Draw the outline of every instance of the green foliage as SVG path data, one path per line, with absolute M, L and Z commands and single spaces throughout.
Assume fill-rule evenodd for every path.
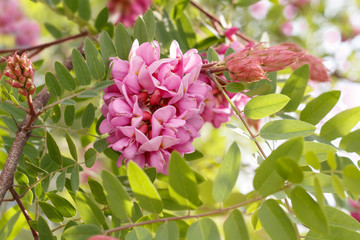
M 225 239 L 228 240 L 249 240 L 249 237 L 246 225 L 243 217 L 240 211 L 236 209 L 234 210 L 233 210 L 224 223 L 224 231 Z
M 74 69 L 77 79 L 80 85 L 86 85 L 90 84 L 91 80 L 91 76 L 89 68 L 80 52 L 76 49 L 73 49 L 72 52 L 72 57 Z
M 264 138 L 270 140 L 275 140 L 288 139 L 294 137 L 300 136 L 305 137 L 310 135 L 315 132 L 315 128 L 316 127 L 311 124 L 302 121 L 289 119 L 286 119 L 282 120 L 277 120 L 269 122 L 262 127 L 260 131 L 260 135 Z
M 205 218 L 192 224 L 189 228 L 187 232 L 186 239 L 189 240 L 220 240 L 220 235 L 216 225 L 212 220 L 208 218 Z
M 101 56 L 99 52 L 93 43 L 90 39 L 86 38 L 85 41 L 84 49 L 88 67 L 93 77 L 98 80 L 102 80 L 105 76 L 105 66 Z

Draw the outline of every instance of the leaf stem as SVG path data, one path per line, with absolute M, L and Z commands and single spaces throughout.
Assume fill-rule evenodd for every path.
M 250 128 L 248 124 L 242 115 L 240 110 L 236 107 L 229 97 L 226 92 L 223 88 L 221 84 L 218 82 L 217 78 L 219 78 L 219 77 L 209 71 L 208 70 L 208 75 L 211 80 L 216 84 L 218 88 L 229 103 L 233 110 L 240 119 L 244 125 L 250 135 L 252 139 L 255 143 L 259 150 L 263 158 L 266 159 L 267 157 L 261 146 L 257 140 L 256 139 L 256 134 L 253 133 Z

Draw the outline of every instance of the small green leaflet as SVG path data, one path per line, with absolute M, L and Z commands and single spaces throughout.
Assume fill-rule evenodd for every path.
M 75 118 L 75 109 L 74 105 L 66 105 L 64 112 L 64 116 L 65 124 L 68 126 L 72 126 Z
M 45 76 L 45 82 L 48 89 L 51 95 L 52 96 L 56 96 L 60 97 L 62 93 L 62 88 L 60 86 L 56 77 L 53 73 L 49 72 L 47 72 Z
M 90 103 L 86 108 L 84 111 L 82 118 L 82 124 L 83 128 L 89 128 L 93 122 L 95 117 L 95 109 L 92 103 Z
M 223 224 L 225 239 L 228 240 L 249 240 L 249 237 L 246 225 L 243 217 L 240 211 L 236 209 L 234 209 Z
M 48 193 L 47 196 L 48 196 L 50 200 L 63 217 L 72 217 L 76 215 L 76 210 L 72 204 L 69 201 L 62 197 L 54 193 Z
M 162 224 L 158 229 L 156 233 L 155 240 L 178 240 L 179 238 L 179 230 L 177 225 L 176 222 L 172 221 L 170 221 Z
M 95 23 L 95 25 L 94 23 L 96 29 L 100 32 L 101 30 L 107 22 L 109 15 L 109 11 L 107 7 L 104 7 L 99 13 L 96 18 Z
M 208 218 L 205 218 L 192 224 L 188 229 L 186 237 L 186 240 L 220 240 L 220 235 L 218 229 L 216 225 L 212 220 Z
M 65 66 L 61 63 L 57 61 L 56 61 L 54 65 L 58 80 L 63 88 L 69 91 L 75 90 L 76 86 L 76 83 L 74 79 L 70 73 Z
M 50 155 L 51 160 L 58 164 L 62 166 L 62 158 L 61 153 L 58 146 L 56 142 L 52 136 L 49 132 L 47 132 L 46 139 L 47 146 L 49 155 Z
M 85 41 L 84 48 L 87 64 L 90 71 L 93 77 L 98 80 L 102 80 L 104 78 L 105 74 L 105 66 L 101 56 L 99 52 L 95 46 L 89 38 L 86 38 Z
M 57 209 L 51 205 L 45 202 L 39 201 L 38 203 L 40 207 L 49 220 L 53 222 L 61 222 L 63 221 L 63 217 Z
M 106 31 L 102 31 L 100 35 L 100 48 L 102 57 L 104 62 L 106 66 L 109 66 L 109 62 L 110 62 L 109 58 L 111 57 L 115 57 L 116 56 L 116 52 L 114 44 L 108 33 Z
M 314 125 L 302 121 L 289 119 L 284 119 L 282 120 L 277 120 L 266 123 L 261 129 L 260 131 L 260 135 L 264 138 L 270 140 L 275 140 L 288 139 L 293 137 L 304 136 L 302 137 L 308 136 L 314 133 L 315 129 L 316 129 Z
M 90 84 L 91 80 L 91 76 L 89 68 L 80 52 L 76 49 L 73 49 L 72 54 L 73 65 L 76 76 L 78 81 L 80 85 L 85 86 Z
M 285 95 L 279 94 L 269 94 L 267 95 L 257 96 L 253 98 L 245 105 L 244 112 L 245 116 L 252 119 L 260 119 L 271 115 L 279 111 L 289 102 L 290 98 Z
M 115 46 L 117 54 L 118 57 L 123 60 L 127 60 L 129 55 L 129 54 L 133 41 L 127 30 L 122 23 L 118 23 L 115 29 Z
M 65 131 L 66 140 L 69 148 L 69 150 L 73 158 L 73 159 L 77 161 L 78 160 L 77 153 L 77 149 L 75 144 L 71 137 L 68 133 L 69 132 Z
M 148 38 L 147 34 L 147 30 L 146 25 L 142 17 L 140 16 L 139 16 L 136 21 L 134 27 L 134 36 L 139 42 L 139 44 L 141 44 L 145 42 L 147 42 Z
M 66 240 L 87 240 L 92 236 L 98 235 L 102 234 L 102 232 L 98 226 L 99 225 L 89 224 L 82 224 L 80 225 L 72 226 L 64 231 L 63 236 Z

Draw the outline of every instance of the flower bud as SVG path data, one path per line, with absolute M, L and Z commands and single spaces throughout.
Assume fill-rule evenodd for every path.
M 34 67 L 31 62 L 31 60 L 27 58 L 26 53 L 24 53 L 20 56 L 16 53 L 12 57 L 7 58 L 7 65 L 3 73 L 5 75 L 10 78 L 7 82 L 13 87 L 18 89 L 19 93 L 25 96 L 28 94 L 33 94 L 36 88 L 33 83 L 34 71 Z

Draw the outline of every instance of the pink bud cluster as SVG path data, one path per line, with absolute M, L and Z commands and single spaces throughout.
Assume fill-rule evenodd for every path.
M 27 58 L 26 53 L 24 53 L 20 56 L 15 52 L 14 56 L 10 56 L 7 60 L 7 65 L 3 73 L 6 76 L 10 78 L 5 80 L 13 87 L 17 89 L 20 94 L 25 96 L 34 94 L 36 88 L 33 83 L 34 71 L 34 67 L 32 64 L 31 60 Z
M 102 113 L 105 118 L 100 125 L 99 129 L 102 134 L 109 133 L 107 140 L 113 150 L 121 152 L 121 156 L 118 160 L 118 165 L 121 165 L 123 160 L 127 161 L 132 160 L 142 167 L 148 166 L 156 168 L 158 172 L 167 173 L 167 167 L 171 152 L 175 150 L 182 154 L 194 152 L 192 144 L 194 138 L 199 137 L 199 131 L 203 124 L 201 114 L 204 108 L 204 102 L 210 87 L 198 79 L 202 65 L 202 60 L 195 49 L 190 50 L 183 55 L 176 41 L 171 44 L 169 58 L 160 59 L 160 50 L 157 42 L 139 44 L 135 40 L 129 55 L 129 61 L 113 58 L 111 62 L 114 84 L 105 89 L 103 98 L 105 103 L 102 108 Z
M 321 59 L 311 54 L 307 53 L 305 53 L 302 58 L 299 59 L 299 61 L 291 65 L 291 68 L 294 70 L 301 66 L 305 64 L 308 64 L 310 68 L 310 80 L 311 80 L 319 82 L 328 82 L 330 79 L 328 72 L 330 71 L 324 66 Z M 280 45 L 288 48 L 295 52 L 302 52 L 306 51 L 299 46 L 293 43 L 285 42 L 287 43 L 283 43 Z
M 225 58 L 226 65 L 229 71 L 231 78 L 236 81 L 247 82 L 251 82 L 258 81 L 262 79 L 267 79 L 266 74 L 268 72 L 278 71 L 283 69 L 299 61 L 304 55 L 305 51 L 294 51 L 289 47 L 285 45 L 280 45 L 276 46 L 266 47 L 261 43 L 252 46 L 248 46 L 230 55 Z
M 138 16 L 144 14 L 149 8 L 152 1 L 153 0 L 110 0 L 108 6 L 110 13 L 116 17 L 117 18 L 116 23 L 120 22 L 124 24 L 125 27 L 132 27 L 135 23 L 136 20 Z
M 35 22 L 29 20 L 22 12 L 17 0 L 0 0 L 0 34 L 7 34 L 15 36 L 16 45 L 23 47 L 30 46 L 36 44 L 38 38 L 40 33 L 40 29 L 39 25 Z

